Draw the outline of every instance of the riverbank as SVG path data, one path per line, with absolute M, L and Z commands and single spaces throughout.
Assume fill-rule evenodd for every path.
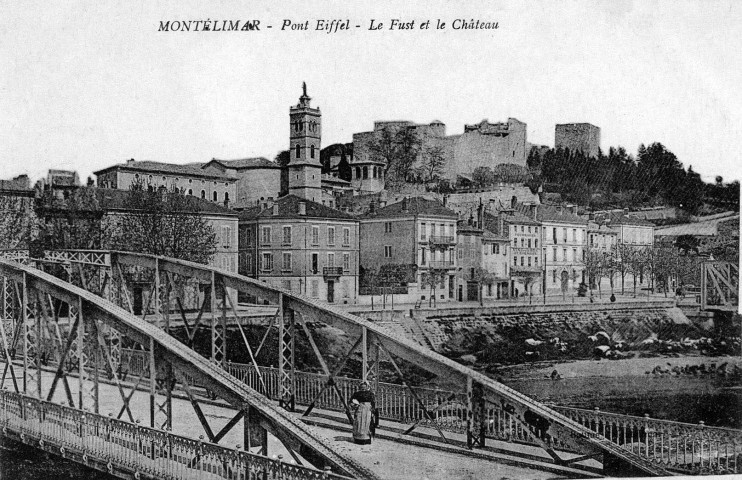
M 742 392 L 738 375 L 717 374 L 723 364 L 725 371 L 739 371 L 742 367 L 742 356 L 718 356 L 684 355 L 643 358 L 636 357 L 617 360 L 581 360 L 554 362 L 539 362 L 498 368 L 496 373 L 490 375 L 505 384 L 541 402 L 591 409 L 596 408 L 607 411 L 640 416 L 647 414 L 654 418 L 693 423 L 703 422 L 707 425 L 742 429 Z

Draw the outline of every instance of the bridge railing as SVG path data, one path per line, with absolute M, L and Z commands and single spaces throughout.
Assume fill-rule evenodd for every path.
M 557 406 L 551 406 L 555 410 L 626 449 L 673 470 L 691 474 L 708 473 L 742 473 L 742 430 L 706 426 L 592 410 Z M 376 401 L 381 419 L 407 424 L 436 427 L 448 432 L 463 433 L 467 427 L 467 399 L 465 393 L 425 387 L 415 387 L 415 392 L 433 419 L 428 419 L 424 409 L 404 385 L 380 382 L 376 396 Z M 485 410 L 485 436 L 492 439 L 536 445 L 540 443 L 533 437 L 538 433 L 525 427 L 510 414 L 497 406 L 488 404 Z M 316 398 L 316 407 L 334 411 L 343 411 L 345 406 L 332 387 L 318 396 L 328 378 L 316 373 L 296 371 L 296 404 L 308 405 Z M 257 391 L 263 388 L 253 365 L 228 362 L 226 369 L 229 373 Z M 276 400 L 281 396 L 278 368 L 261 367 L 261 375 L 267 390 L 264 395 Z M 359 388 L 361 380 L 347 377 L 335 377 L 335 384 L 346 400 Z M 144 360 L 138 360 L 145 352 L 125 351 L 122 360 L 127 358 L 133 372 L 139 375 L 146 364 Z M 553 447 L 569 449 L 552 439 L 546 439 Z
M 10 391 L 0 390 L 0 426 L 5 435 L 13 434 L 24 442 L 100 468 L 104 466 L 110 473 L 131 474 L 137 472 L 154 478 L 213 479 L 306 479 L 313 480 L 328 479 L 339 480 L 348 478 L 326 471 L 322 471 L 237 449 L 192 439 L 167 432 L 53 403 Z
M 733 429 L 706 426 L 702 423 L 697 425 L 645 417 L 641 417 L 568 407 L 552 406 L 553 409 L 619 445 L 645 457 L 672 470 L 695 474 L 726 473 L 740 473 L 742 469 L 742 431 Z

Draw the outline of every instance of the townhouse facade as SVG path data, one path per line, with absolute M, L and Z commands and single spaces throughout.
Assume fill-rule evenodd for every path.
M 275 201 L 266 208 L 261 206 L 244 209 L 239 216 L 239 273 L 261 280 L 273 286 L 333 304 L 351 304 L 356 302 L 358 287 L 359 249 L 359 221 L 344 213 L 295 195 L 287 195 Z
M 510 286 L 509 293 L 510 297 L 514 298 L 542 293 L 543 279 L 542 228 L 536 217 L 536 212 L 532 207 L 524 211 L 513 209 L 502 211 L 504 227 L 504 231 L 509 241 Z
M 395 265 L 413 272 L 407 283 L 409 298 L 417 300 L 429 300 L 431 295 L 436 295 L 436 301 L 453 299 L 455 295 L 455 287 L 457 228 L 457 215 L 439 202 L 422 197 L 414 197 L 377 209 L 373 205 L 368 213 L 360 218 L 360 236 L 361 264 L 365 271 L 380 271 L 381 267 L 387 265 Z
M 536 211 L 536 217 L 541 225 L 541 244 L 544 250 L 543 266 L 545 273 L 545 290 L 547 295 L 575 293 L 581 283 L 586 283 L 584 265 L 585 251 L 587 244 L 587 233 L 588 221 L 583 219 L 576 214 L 576 207 L 540 205 L 532 208 Z

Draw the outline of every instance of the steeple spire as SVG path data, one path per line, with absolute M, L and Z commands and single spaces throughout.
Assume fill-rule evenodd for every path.
M 307 96 L 307 91 L 306 82 L 304 82 L 302 83 L 303 89 L 303 96 Z

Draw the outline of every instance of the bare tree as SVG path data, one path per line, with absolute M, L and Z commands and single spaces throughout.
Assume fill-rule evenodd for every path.
M 421 278 L 423 285 L 430 288 L 429 306 L 432 306 L 434 302 L 437 307 L 436 294 L 436 289 L 437 285 L 441 284 L 442 285 L 447 275 L 447 270 L 443 269 L 435 269 L 431 268 L 428 272 L 424 273 Z
M 620 243 L 617 247 L 616 269 L 621 279 L 621 290 L 622 296 L 625 292 L 625 278 L 628 273 L 632 272 L 632 265 L 634 265 L 636 254 L 636 246 Z
M 423 154 L 422 163 L 422 170 L 424 173 L 423 182 L 431 182 L 440 178 L 443 173 L 446 162 L 445 152 L 442 146 L 438 145 L 434 145 L 426 149 Z
M 212 227 L 201 215 L 202 207 L 201 200 L 184 194 L 182 190 L 172 187 L 169 191 L 163 187 L 158 189 L 150 188 L 140 180 L 132 183 L 125 205 L 126 212 L 114 219 L 116 227 L 112 242 L 117 249 L 160 255 L 202 263 L 208 263 L 216 251 L 216 235 Z
M 401 128 L 396 130 L 387 127 L 376 134 L 374 140 L 370 143 L 369 148 L 372 159 L 385 162 L 385 177 L 390 181 L 396 179 L 401 182 L 407 181 L 412 173 L 414 164 L 417 159 L 421 146 L 421 141 L 413 129 Z

